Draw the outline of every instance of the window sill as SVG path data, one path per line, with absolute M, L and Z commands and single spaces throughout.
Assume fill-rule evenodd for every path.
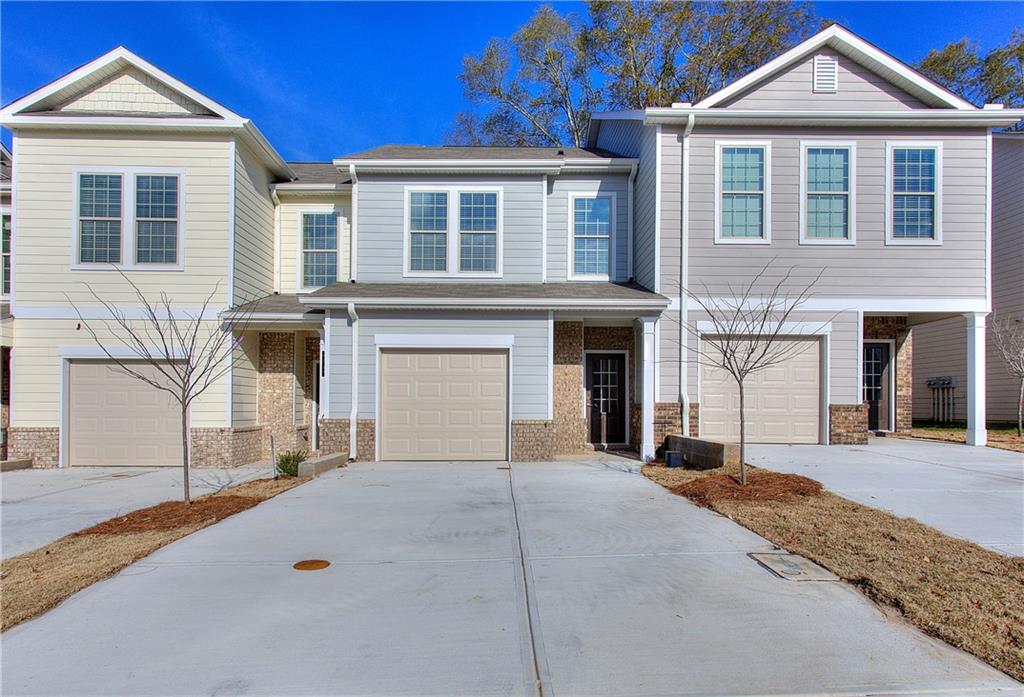
M 568 276 L 568 281 L 573 282 L 613 282 L 609 275 L 581 275 L 573 274 Z
M 499 279 L 503 278 L 503 274 L 499 272 L 495 273 L 489 272 L 419 272 L 407 271 L 403 273 L 403 278 L 420 279 Z
M 942 246 L 942 239 L 903 239 L 887 237 L 885 241 L 885 246 Z
M 737 245 L 741 246 L 748 245 L 770 245 L 772 240 L 764 238 L 751 238 L 747 239 L 741 238 L 716 238 L 714 244 L 717 245 Z
M 70 264 L 71 270 L 106 271 L 111 271 L 134 272 L 138 271 L 151 272 L 155 271 L 172 272 L 184 272 L 184 265 L 144 264 L 131 265 L 121 264 L 99 263 L 83 263 L 79 262 Z
M 799 243 L 800 245 L 815 246 L 856 246 L 856 239 L 834 238 L 815 238 L 801 237 Z

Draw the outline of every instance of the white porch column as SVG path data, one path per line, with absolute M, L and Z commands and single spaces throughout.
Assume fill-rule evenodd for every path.
M 987 442 L 986 419 L 986 313 L 966 313 L 967 362 L 967 422 L 966 441 L 968 445 L 985 446 Z
M 654 418 L 656 397 L 655 390 L 655 370 L 656 366 L 655 351 L 655 318 L 639 318 L 642 326 L 643 373 L 642 384 L 642 402 L 641 459 L 646 462 L 654 458 L 656 447 L 654 440 Z

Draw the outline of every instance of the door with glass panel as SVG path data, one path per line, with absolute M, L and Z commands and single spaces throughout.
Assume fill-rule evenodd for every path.
M 626 442 L 626 415 L 627 411 L 626 359 L 624 354 L 595 354 L 587 354 L 586 386 L 589 438 L 589 442 L 599 445 L 614 444 L 622 444 Z
M 863 398 L 868 407 L 868 429 L 874 431 L 890 429 L 890 345 L 886 343 L 865 343 L 863 349 Z

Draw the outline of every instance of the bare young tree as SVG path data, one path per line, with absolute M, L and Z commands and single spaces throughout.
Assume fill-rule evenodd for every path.
M 1004 362 L 1008 374 L 1017 380 L 1018 386 L 1017 413 L 1017 436 L 1024 435 L 1024 389 L 1024 319 L 1019 319 L 1012 317 L 1005 317 L 993 316 L 990 326 L 993 344 Z
M 789 323 L 794 314 L 805 304 L 813 289 L 824 273 L 824 268 L 808 283 L 798 283 L 794 278 L 795 268 L 789 267 L 774 283 L 766 277 L 774 261 L 770 261 L 740 289 L 729 286 L 726 297 L 716 297 L 704 283 L 699 294 L 685 287 L 680 290 L 691 304 L 688 315 L 680 318 L 680 343 L 694 355 L 697 364 L 726 372 L 736 383 L 739 395 L 740 457 L 740 484 L 747 484 L 745 455 L 746 437 L 746 385 L 750 376 L 782 363 L 808 350 L 808 342 L 785 341 L 794 334 Z M 697 340 L 695 348 L 686 338 L 686 334 Z M 824 328 L 830 318 L 821 322 Z
M 113 364 L 111 368 L 171 395 L 180 407 L 184 501 L 190 504 L 190 446 L 189 409 L 193 402 L 230 370 L 232 358 L 242 339 L 233 339 L 233 331 L 243 332 L 253 311 L 244 306 L 235 312 L 232 319 L 234 329 L 209 322 L 205 315 L 219 292 L 219 282 L 203 302 L 198 312 L 181 312 L 174 309 L 172 299 L 161 290 L 158 300 L 151 301 L 131 279 L 118 269 L 121 276 L 132 288 L 141 311 L 137 319 L 97 294 L 91 286 L 85 284 L 90 294 L 104 309 L 108 317 L 93 322 L 85 319 L 80 308 L 68 297 L 78 316 L 79 321 L 105 356 Z M 149 366 L 154 372 L 141 370 L 140 366 Z

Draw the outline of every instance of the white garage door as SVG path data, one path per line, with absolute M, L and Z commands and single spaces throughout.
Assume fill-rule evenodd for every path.
M 80 466 L 125 465 L 180 465 L 182 454 L 180 408 L 170 395 L 110 367 L 111 363 L 102 361 L 75 361 L 70 364 L 69 395 L 69 464 Z M 156 368 L 143 364 L 134 364 L 135 370 L 155 378 L 159 374 Z
M 745 384 L 747 440 L 752 443 L 819 443 L 820 387 L 819 342 L 815 339 L 794 339 L 789 342 L 795 353 L 784 362 L 749 376 Z M 735 380 L 725 371 L 707 366 L 701 366 L 699 426 L 702 437 L 733 442 L 739 442 L 739 395 Z
M 506 460 L 508 431 L 507 392 L 508 376 L 506 351 L 440 349 L 436 350 L 409 350 L 396 349 L 381 351 L 381 459 L 386 460 Z

